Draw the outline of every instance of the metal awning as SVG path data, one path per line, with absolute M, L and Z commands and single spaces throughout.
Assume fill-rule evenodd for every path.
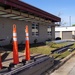
M 9 12 L 9 14 L 15 14 L 16 13 L 17 16 L 22 16 L 23 15 L 26 18 L 28 17 L 33 19 L 35 18 L 36 19 L 36 17 L 39 17 L 37 19 L 40 18 L 39 20 L 44 21 L 45 20 L 45 22 L 48 22 L 48 20 L 53 22 L 60 22 L 61 21 L 61 18 L 58 17 L 47 12 L 26 3 L 24 3 L 19 0 L 0 0 L 0 6 L 2 6 L 2 7 L 0 7 L 0 10 L 4 10 L 4 11 Z M 14 18 L 14 19 L 18 19 L 18 18 Z M 12 13 L 10 13 L 10 12 L 12 12 Z M 10 17 L 9 15 L 8 17 Z M 17 10 L 15 11 L 15 10 Z M 11 16 L 11 17 L 13 17 Z M 43 19 L 45 19 L 43 20 Z M 2 7 L 3 7 L 3 8 Z M 12 10 L 12 11 L 11 11 Z M 6 16 L 5 16 L 6 17 Z
M 46 25 L 46 24 L 50 24 L 54 26 L 56 26 L 54 23 L 53 25 L 51 20 L 47 20 L 44 18 L 34 15 L 30 13 L 28 13 L 21 11 L 17 10 L 19 11 L 15 10 L 13 10 L 13 8 L 11 9 L 12 8 L 8 9 L 4 9 L 4 7 L 0 6 L 0 17 L 8 18 L 13 19 L 19 20 L 22 21 L 33 22 L 42 23 Z M 15 9 L 16 8 L 14 8 L 14 9 Z
M 10 12 L 8 12 L 4 10 L 0 10 L 0 17 L 4 17 L 4 18 L 16 19 L 16 20 L 30 21 L 30 22 L 41 22 L 42 24 L 43 22 L 45 23 L 46 22 L 46 23 L 51 23 L 51 21 L 50 20 L 49 21 L 39 17 L 41 17 L 34 16 L 30 14 L 27 14 L 27 13 L 21 13 L 21 12 L 17 12 L 21 14 L 17 14 L 16 10 L 15 12 L 13 12 L 14 10 L 13 11 L 12 10 Z M 12 12 L 11 12 L 12 11 Z

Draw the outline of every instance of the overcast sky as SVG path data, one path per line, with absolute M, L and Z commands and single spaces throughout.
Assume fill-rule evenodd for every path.
M 60 17 L 62 21 L 63 26 L 69 26 L 73 24 L 75 24 L 75 0 L 20 0 L 34 6 L 48 12 L 55 15 Z M 67 24 L 64 24 L 65 23 Z

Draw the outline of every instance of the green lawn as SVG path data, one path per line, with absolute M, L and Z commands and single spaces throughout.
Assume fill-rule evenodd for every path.
M 39 53 L 48 55 L 52 52 L 50 51 L 55 49 L 56 48 L 52 48 L 48 46 L 39 46 L 41 47 L 36 47 L 30 48 L 30 52 L 33 53 Z
M 51 53 L 51 51 L 57 48 L 59 48 L 64 46 L 68 43 L 55 44 L 57 43 L 50 42 L 50 43 L 44 46 L 32 47 L 30 49 L 31 53 L 38 53 L 47 54 L 47 55 Z
M 37 53 L 38 54 L 39 53 L 53 56 L 56 60 L 57 58 L 60 59 L 65 57 L 71 53 L 72 52 L 67 51 L 67 50 L 64 52 L 59 54 L 57 53 L 51 54 L 51 51 L 64 46 L 68 44 L 66 43 L 57 44 L 55 43 L 50 43 L 44 46 L 32 47 L 30 48 L 30 52 L 33 53 Z M 75 47 L 75 43 L 72 47 L 72 48 Z
M 64 58 L 70 54 L 72 52 L 66 51 L 64 52 L 59 54 L 55 53 L 52 55 L 55 59 L 60 59 Z

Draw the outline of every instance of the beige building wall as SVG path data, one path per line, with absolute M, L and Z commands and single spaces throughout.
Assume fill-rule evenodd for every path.
M 29 35 L 30 43 L 33 43 L 35 38 L 36 40 L 37 38 L 38 42 L 45 42 L 45 40 L 48 40 L 46 39 L 51 38 L 51 36 L 48 36 L 47 31 L 47 29 L 48 25 L 44 25 L 40 23 L 39 26 L 39 36 L 32 36 L 32 23 L 30 22 L 21 21 L 8 18 L 0 18 L 0 39 L 4 39 L 7 40 L 7 41 L 9 44 L 12 37 L 12 32 L 13 24 L 16 24 L 17 28 L 17 34 L 18 38 L 17 36 L 18 42 L 18 43 L 22 43 L 20 42 L 25 43 L 25 25 L 28 25 L 29 27 Z M 51 31 L 52 30 L 52 39 L 56 38 L 55 37 L 55 27 L 52 27 Z
M 47 32 L 47 25 L 45 25 L 39 24 L 39 36 L 32 36 L 32 32 L 30 32 L 31 39 L 30 37 L 30 39 L 33 44 L 33 42 L 36 38 L 37 40 L 37 42 L 45 42 L 45 39 L 46 41 L 48 37 Z M 31 26 L 30 28 L 32 28 Z
M 60 36 L 62 40 L 62 31 L 60 31 Z
M 51 28 L 52 40 L 56 39 L 55 38 L 55 26 L 52 26 Z
M 72 35 L 75 35 L 75 31 L 72 31 Z
M 17 35 L 18 37 L 17 38 L 19 43 L 26 38 L 24 38 L 25 36 L 25 32 L 24 34 L 25 30 L 24 32 L 25 24 L 24 25 L 25 22 L 24 21 L 12 20 L 8 18 L 0 18 L 0 39 L 4 39 L 8 41 L 6 42 L 10 42 L 10 41 L 12 37 L 12 32 L 13 24 L 16 24 L 17 28 Z M 20 42 L 20 40 L 21 40 L 21 41 Z

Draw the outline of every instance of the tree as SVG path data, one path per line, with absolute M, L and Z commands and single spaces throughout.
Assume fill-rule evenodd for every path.
M 75 26 L 75 24 L 71 25 L 74 26 Z
M 57 24 L 61 24 L 59 25 L 64 26 L 68 23 L 64 21 L 61 17 L 62 14 L 64 14 L 60 11 L 57 16 L 61 18 L 61 22 Z

